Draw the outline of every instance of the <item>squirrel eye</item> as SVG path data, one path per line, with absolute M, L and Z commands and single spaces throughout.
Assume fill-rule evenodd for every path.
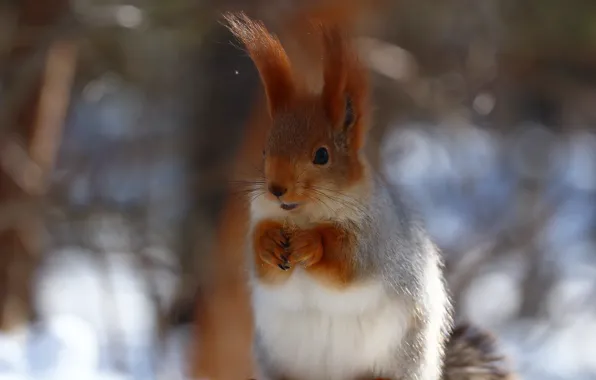
M 315 152 L 314 160 L 313 158 L 313 163 L 317 165 L 324 165 L 328 162 L 329 158 L 329 154 L 326 148 L 322 147 Z

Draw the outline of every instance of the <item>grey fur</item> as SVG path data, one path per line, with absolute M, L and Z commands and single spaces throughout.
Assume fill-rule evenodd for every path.
M 402 195 L 392 190 L 381 176 L 376 176 L 372 193 L 365 206 L 369 212 L 368 217 L 352 230 L 358 237 L 358 250 L 356 266 L 364 277 L 381 276 L 387 287 L 387 291 L 395 293 L 399 298 L 407 300 L 412 308 L 412 315 L 416 326 L 409 330 L 404 341 L 395 354 L 396 358 L 393 368 L 381 370 L 373 376 L 383 376 L 393 379 L 400 375 L 400 379 L 407 380 L 421 379 L 424 369 L 423 356 L 426 350 L 432 350 L 439 359 L 438 364 L 441 365 L 446 339 L 452 327 L 451 306 L 447 298 L 444 309 L 440 311 L 441 315 L 431 315 L 431 306 L 425 296 L 426 289 L 423 280 L 426 266 L 430 263 L 439 267 L 443 292 L 446 292 L 442 271 L 442 262 L 439 252 L 430 241 L 422 222 L 403 200 Z M 430 348 L 426 341 L 426 336 L 429 328 L 441 328 L 442 338 L 439 345 Z M 448 297 L 444 294 L 440 294 L 441 297 Z M 435 249 L 427 249 L 430 245 Z

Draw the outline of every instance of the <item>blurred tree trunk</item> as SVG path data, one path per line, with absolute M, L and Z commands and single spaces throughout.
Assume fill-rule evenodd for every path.
M 46 149 L 45 141 L 35 142 L 36 134 L 45 132 L 36 129 L 40 124 L 39 116 L 42 88 L 44 84 L 43 70 L 35 70 L 32 77 L 24 83 L 18 80 L 17 72 L 29 64 L 28 60 L 37 59 L 40 39 L 47 37 L 40 30 L 50 30 L 66 9 L 68 2 L 64 0 L 50 0 L 41 2 L 34 0 L 23 0 L 16 3 L 12 9 L 16 12 L 17 20 L 14 43 L 8 50 L 6 61 L 2 63 L 5 88 L 3 107 L 16 107 L 12 109 L 3 109 L 2 115 L 6 117 L 2 120 L 0 152 L 3 164 L 0 168 L 0 208 L 12 204 L 31 204 L 39 200 L 37 196 L 28 192 L 14 176 L 26 176 L 23 172 L 9 173 L 7 166 L 12 161 L 10 156 L 16 148 L 21 148 L 36 161 L 45 157 L 35 157 L 38 153 L 44 156 L 40 149 Z M 30 207 L 23 210 L 11 210 L 12 215 L 2 212 L 3 217 L 11 219 L 0 232 L 0 329 L 6 330 L 25 322 L 33 316 L 33 278 L 40 253 L 40 231 L 41 222 L 39 213 L 30 214 Z M 9 102 L 5 100 L 16 93 L 22 94 L 23 98 Z M 36 68 L 41 69 L 46 60 L 42 60 Z M 49 155 L 55 149 L 50 147 Z M 26 164 L 20 160 L 19 165 Z M 36 164 L 43 163 L 31 161 Z
M 234 41 L 230 32 L 221 25 L 215 24 L 200 52 L 201 56 L 196 75 L 197 87 L 200 92 L 201 106 L 197 108 L 196 120 L 202 127 L 195 130 L 192 140 L 194 181 L 192 188 L 194 203 L 193 212 L 187 232 L 191 246 L 190 252 L 190 279 L 184 286 L 199 290 L 195 306 L 196 332 L 191 348 L 190 371 L 195 378 L 232 379 L 243 373 L 245 379 L 251 375 L 250 360 L 246 347 L 250 347 L 251 331 L 250 310 L 244 274 L 243 230 L 246 217 L 242 198 L 228 194 L 230 181 L 235 174 L 247 178 L 251 169 L 240 169 L 240 173 L 236 172 L 238 161 L 238 151 L 245 150 L 247 134 L 246 122 L 255 104 L 254 97 L 259 88 L 257 73 L 249 57 L 229 41 Z

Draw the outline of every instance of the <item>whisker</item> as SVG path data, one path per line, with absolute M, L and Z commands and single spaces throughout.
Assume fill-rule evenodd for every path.
M 262 187 L 267 183 L 263 180 L 259 179 L 253 179 L 251 180 L 231 180 L 227 181 L 229 187 L 234 188 L 253 188 Z
M 320 198 L 323 197 L 335 203 L 337 203 L 350 209 L 357 211 L 355 207 L 348 203 L 336 197 L 334 197 L 319 191 L 313 190 L 313 193 L 317 195 L 317 199 L 322 203 L 325 202 Z M 330 207 L 328 206 L 331 211 L 335 211 Z
M 324 191 L 320 190 L 316 187 L 313 187 L 311 190 L 318 195 L 323 196 L 334 202 L 336 202 L 364 216 L 365 219 L 370 219 L 367 208 L 360 202 L 354 198 L 340 192 L 336 192 L 341 195 L 341 197 L 328 194 Z
M 260 191 L 258 192 L 253 196 L 249 199 L 249 203 L 251 203 L 255 201 L 255 200 L 261 196 L 265 195 L 266 192 L 264 191 Z
M 353 198 L 339 192 L 338 195 L 333 195 L 329 194 L 324 191 L 320 190 L 316 188 L 311 189 L 315 192 L 344 205 L 351 206 L 354 210 L 365 211 L 366 209 L 360 202 Z
M 264 183 L 266 182 L 264 178 L 260 177 L 254 177 L 250 179 L 231 179 L 226 182 L 230 183 Z
M 251 178 L 249 179 L 233 179 L 228 181 L 228 186 L 227 193 L 231 195 L 240 197 L 252 202 L 261 195 L 265 193 L 264 188 L 265 180 L 261 178 Z
M 356 198 L 345 193 L 341 191 L 333 189 L 317 186 L 312 186 L 316 189 L 325 193 L 327 192 L 331 192 L 336 194 L 342 197 L 342 199 L 346 199 L 346 198 L 350 200 L 355 204 L 359 205 L 360 206 L 364 209 L 366 209 L 363 203 Z
M 307 194 L 304 194 L 306 197 L 324 206 L 328 209 L 330 213 L 333 213 L 333 209 L 325 202 L 321 199 L 317 197 L 313 197 Z
M 253 191 L 262 190 L 263 188 L 262 186 L 254 185 L 246 185 L 242 186 L 237 186 L 229 187 L 226 191 L 230 193 L 236 193 L 249 192 Z
M 329 200 L 340 204 L 347 207 L 353 211 L 366 215 L 368 211 L 364 205 L 356 199 L 348 195 L 338 191 L 334 191 L 333 189 L 328 189 L 323 187 L 310 185 L 312 186 L 308 186 L 308 190 L 311 192 L 324 197 Z M 333 192 L 341 196 L 336 196 L 325 193 L 327 191 Z M 321 197 L 316 197 L 316 200 L 321 203 L 322 203 Z M 333 211 L 333 208 L 332 208 L 326 204 L 330 211 Z M 298 185 L 305 185 L 301 182 L 297 182 Z

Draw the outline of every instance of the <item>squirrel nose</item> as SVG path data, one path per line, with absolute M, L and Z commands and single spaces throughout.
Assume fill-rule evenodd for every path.
M 287 192 L 287 188 L 284 187 L 276 184 L 271 184 L 270 183 L 269 188 L 270 193 L 277 197 L 281 197 L 283 195 Z

